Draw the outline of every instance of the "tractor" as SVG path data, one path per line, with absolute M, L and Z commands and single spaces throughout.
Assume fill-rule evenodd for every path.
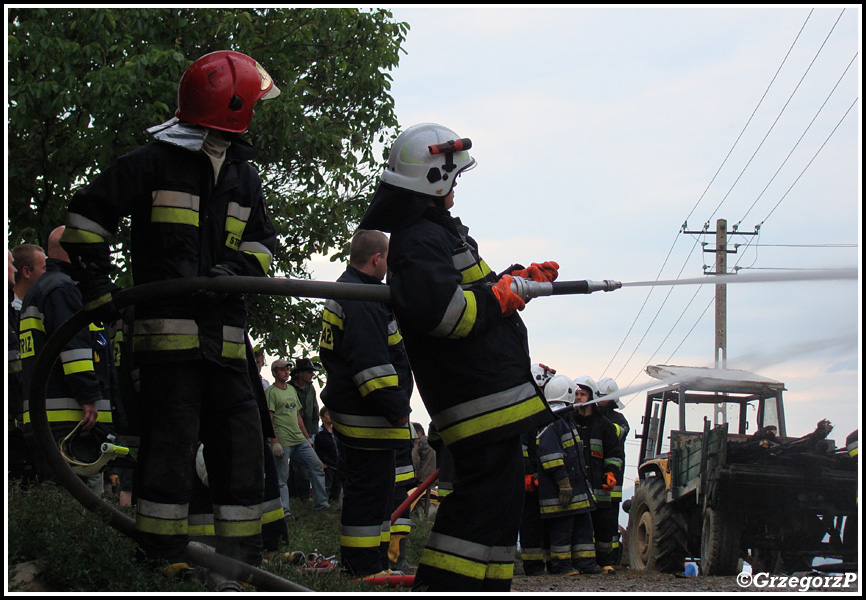
M 687 559 L 698 563 L 701 575 L 733 575 L 740 572 L 746 560 L 755 572 L 788 573 L 810 571 L 815 558 L 821 556 L 841 560 L 841 569 L 850 570 L 857 560 L 856 527 L 858 475 L 857 460 L 827 437 L 834 427 L 826 419 L 819 422 L 814 432 L 800 438 L 787 437 L 783 399 L 784 384 L 747 371 L 662 365 L 646 367 L 650 375 L 661 380 L 659 388 L 648 390 L 641 430 L 637 436 L 641 443 L 635 492 L 628 508 L 627 546 L 630 569 L 682 573 Z

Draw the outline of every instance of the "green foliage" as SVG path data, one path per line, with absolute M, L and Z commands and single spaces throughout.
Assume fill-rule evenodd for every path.
M 9 246 L 24 242 L 45 244 L 49 232 L 64 221 L 66 207 L 72 194 L 123 154 L 148 141 L 145 130 L 174 116 L 177 82 L 191 61 L 208 52 L 229 48 L 253 56 L 267 69 L 282 92 L 278 98 L 260 104 L 247 137 L 261 151 L 255 165 L 264 179 L 266 200 L 279 237 L 273 275 L 308 279 L 305 263 L 312 255 L 342 249 L 367 206 L 372 180 L 382 161 L 373 151 L 392 140 L 397 128 L 388 72 L 396 67 L 409 25 L 392 21 L 390 11 L 349 9 L 9 8 L 8 19 Z M 319 303 L 260 297 L 251 301 L 251 332 L 271 354 L 285 355 L 287 349 L 314 347 L 318 328 L 310 326 Z M 117 239 L 118 283 L 131 285 L 127 252 L 129 225 L 125 222 Z
M 83 592 L 144 590 L 158 592 L 201 592 L 207 589 L 198 584 L 175 581 L 146 567 L 135 559 L 137 545 L 78 504 L 66 490 L 51 483 L 25 489 L 20 488 L 18 484 L 10 482 L 7 508 L 8 562 L 9 567 L 21 562 L 37 560 L 42 568 L 41 578 L 48 588 L 58 591 Z
M 81 506 L 62 488 L 50 483 L 23 489 L 16 482 L 10 482 L 7 507 L 8 569 L 21 562 L 38 560 L 43 569 L 41 576 L 49 588 L 54 591 L 105 592 L 203 592 L 207 589 L 198 584 L 180 582 L 152 570 L 136 560 L 137 545 Z M 324 573 L 304 571 L 281 556 L 282 552 L 300 550 L 307 553 L 317 550 L 326 556 L 339 555 L 340 508 L 336 507 L 323 511 L 314 511 L 311 503 L 292 498 L 292 512 L 298 519 L 289 523 L 289 545 L 268 560 L 262 568 L 283 578 L 317 592 L 402 592 L 401 588 L 374 587 L 339 572 Z M 407 557 L 410 563 L 416 565 L 433 523 L 413 515 L 413 525 L 407 547 Z M 117 508 L 117 496 L 109 494 L 106 500 Z M 119 508 L 132 516 L 132 508 Z

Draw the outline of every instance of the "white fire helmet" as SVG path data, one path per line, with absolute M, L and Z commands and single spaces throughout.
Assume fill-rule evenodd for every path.
M 549 403 L 558 403 L 573 404 L 575 400 L 575 387 L 573 381 L 567 375 L 554 375 L 547 383 L 544 388 L 545 397 Z
M 574 381 L 575 386 L 586 390 L 590 392 L 590 401 L 598 398 L 598 386 L 592 377 L 586 375 L 575 378 Z
M 75 473 L 83 477 L 92 477 L 97 475 L 105 469 L 112 460 L 129 455 L 129 448 L 113 444 L 115 437 L 106 427 L 98 422 L 91 430 L 83 431 L 83 422 L 79 422 L 73 430 L 66 436 L 58 440 L 59 452 Z
M 453 131 L 441 125 L 430 123 L 423 123 L 412 126 L 398 136 L 391 149 L 387 166 L 381 176 L 381 181 L 397 187 L 436 197 L 444 197 L 449 194 L 459 174 L 476 166 L 476 161 L 467 153 L 472 143 L 468 138 L 461 138 Z
M 543 390 L 548 381 L 556 374 L 556 370 L 539 363 L 535 363 L 531 365 L 531 370 L 532 376 L 537 386 Z
M 603 377 L 598 382 L 598 394 L 600 398 L 614 393 L 619 391 L 618 386 L 614 379 L 607 377 Z M 625 408 L 625 407 L 620 398 L 614 399 L 617 409 L 621 410 Z

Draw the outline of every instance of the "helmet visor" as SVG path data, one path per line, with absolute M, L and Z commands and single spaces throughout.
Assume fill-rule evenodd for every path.
M 261 78 L 261 90 L 263 91 L 268 90 L 261 98 L 263 100 L 271 99 L 277 97 L 281 91 L 275 84 L 272 78 L 262 66 L 256 61 L 255 63 L 255 67 Z

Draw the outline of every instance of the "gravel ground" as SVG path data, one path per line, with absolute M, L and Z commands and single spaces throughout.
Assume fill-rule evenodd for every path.
M 637 593 L 693 593 L 772 592 L 799 593 L 803 590 L 800 576 L 792 587 L 792 580 L 776 580 L 776 586 L 766 585 L 765 580 L 759 578 L 758 584 L 739 585 L 736 577 L 696 577 L 635 571 L 621 567 L 616 573 L 611 575 L 579 576 L 570 577 L 550 576 L 526 577 L 516 568 L 512 586 L 512 592 L 552 593 L 573 592 L 590 592 L 606 594 Z M 830 586 L 815 587 L 818 575 L 806 575 L 809 579 L 808 592 L 860 592 L 857 580 L 845 587 L 844 579 L 829 582 Z M 828 575 L 820 575 L 822 584 L 826 584 Z M 832 587 L 835 582 L 840 587 Z

